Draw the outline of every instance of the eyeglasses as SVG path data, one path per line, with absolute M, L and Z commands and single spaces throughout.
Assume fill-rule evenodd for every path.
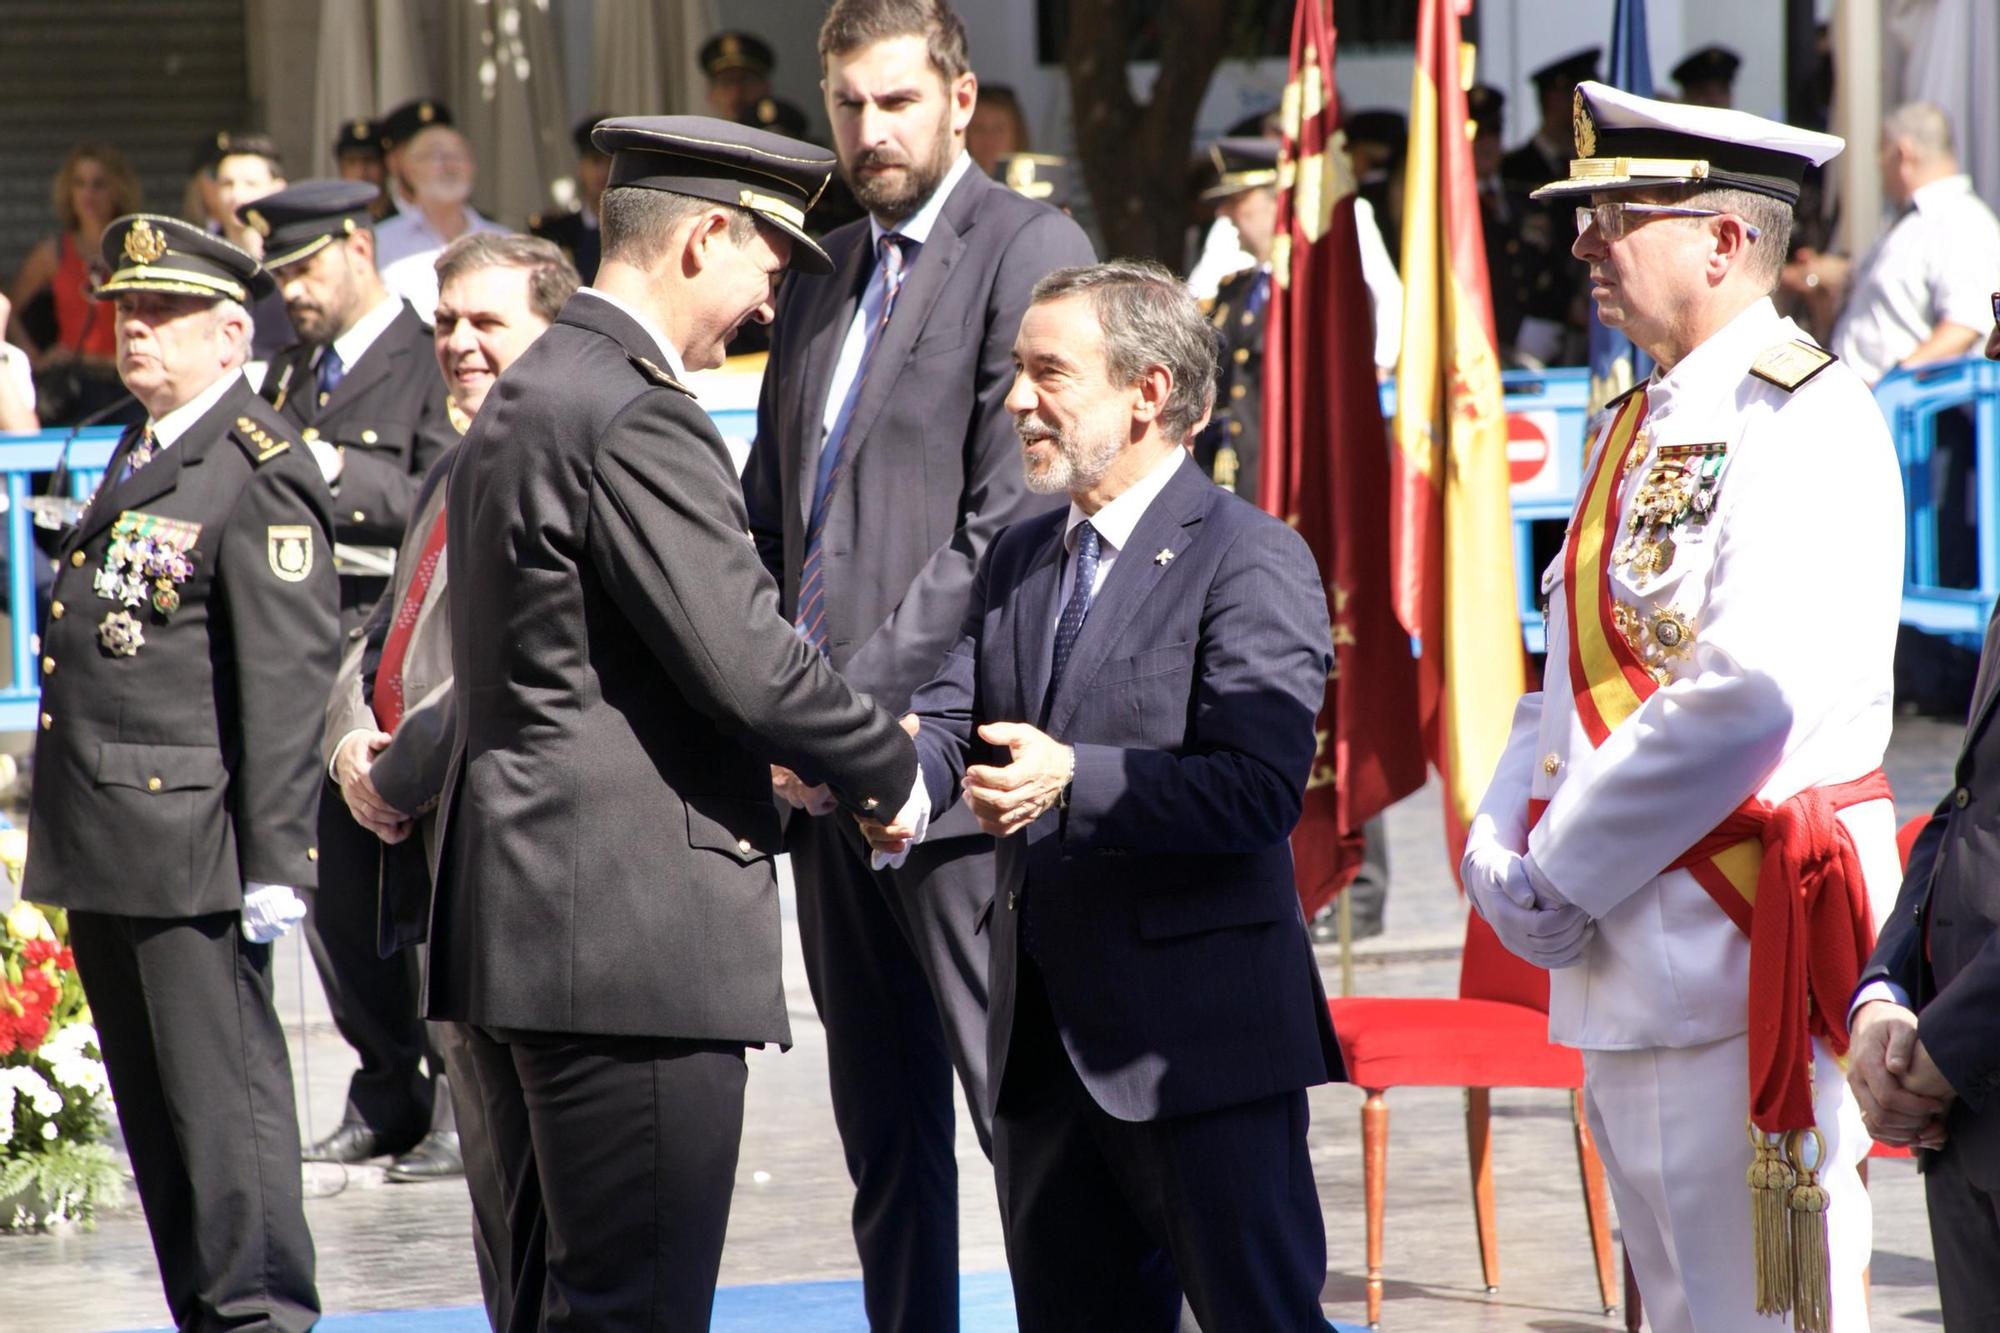
M 1580 205 L 1575 208 L 1576 233 L 1580 238 L 1593 224 L 1606 241 L 1617 241 L 1625 236 L 1632 224 L 1627 220 L 1635 216 L 1718 217 L 1735 215 L 1716 210 L 1688 207 L 1612 201 L 1593 205 Z M 1742 221 L 1746 233 L 1753 242 L 1761 237 L 1761 229 Z

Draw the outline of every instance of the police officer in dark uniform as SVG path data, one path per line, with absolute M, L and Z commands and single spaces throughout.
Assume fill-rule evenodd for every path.
M 477 1026 L 491 1040 L 473 1052 L 505 1180 L 542 1211 L 547 1280 L 514 1308 L 516 1326 L 536 1327 L 534 1300 L 546 1294 L 548 1319 L 598 1329 L 706 1329 L 735 1176 L 749 1044 L 789 1041 L 773 858 L 780 847 L 770 765 L 810 775 L 851 811 L 903 809 L 916 781 L 915 752 L 893 716 L 856 695 L 788 621 L 751 541 L 742 493 L 723 440 L 680 376 L 719 363 L 726 331 L 746 319 L 769 320 L 772 281 L 790 264 L 824 274 L 830 262 L 804 232 L 805 208 L 834 166 L 832 153 L 708 117 L 640 117 L 603 122 L 594 138 L 614 155 L 599 276 L 513 364 L 468 431 L 446 483 L 448 586 L 459 738 L 438 814 L 439 855 L 430 933 L 428 1016 Z
M 1069 213 L 1080 192 L 1070 160 L 1058 155 L 1028 151 L 1001 154 L 995 161 L 993 177 L 1023 197 L 1044 201 Z
M 593 114 L 579 121 L 572 131 L 578 154 L 576 180 L 578 208 L 569 211 L 529 216 L 529 232 L 556 244 L 569 257 L 585 285 L 594 279 L 601 251 L 598 209 L 608 180 L 611 158 L 594 145 L 590 134 L 602 116 Z
M 756 35 L 731 29 L 715 34 L 701 48 L 698 58 L 707 81 L 707 99 L 714 116 L 741 124 L 758 102 L 772 95 L 770 76 L 775 66 L 775 55 L 770 45 Z
M 263 236 L 268 264 L 303 340 L 274 359 L 265 378 L 265 394 L 298 431 L 332 489 L 342 629 L 355 635 L 385 589 L 425 471 L 459 438 L 450 422 L 430 328 L 383 286 L 375 269 L 369 207 L 377 192 L 363 183 L 316 179 L 295 185 L 243 209 L 243 218 Z M 435 1095 L 441 1066 L 418 1014 L 418 965 L 413 956 L 379 957 L 374 912 L 380 843 L 356 822 L 329 781 L 320 803 L 321 880 L 307 932 L 336 1024 L 360 1057 L 341 1125 L 307 1152 L 308 1160 L 354 1162 L 389 1153 L 422 1160 L 397 1163 L 398 1174 L 454 1174 L 459 1166 L 448 1106 Z M 420 1067 L 428 1053 L 430 1076 Z
M 1510 207 L 1522 248 L 1521 262 L 1528 277 L 1527 295 L 1515 341 L 1517 351 L 1544 365 L 1579 363 L 1585 353 L 1585 272 L 1569 252 L 1575 237 L 1572 210 L 1559 202 L 1532 200 L 1531 193 L 1550 180 L 1566 178 L 1574 142 L 1572 105 L 1577 83 L 1595 78 L 1601 48 L 1591 46 L 1550 63 L 1533 72 L 1542 121 L 1534 137 L 1502 158 L 1499 169 L 1510 195 Z
M 309 454 L 241 376 L 252 326 L 245 306 L 270 284 L 251 255 L 176 218 L 131 214 L 105 230 L 102 250 L 111 275 L 95 293 L 117 317 L 119 374 L 149 415 L 120 439 L 99 489 L 63 541 L 45 638 L 25 894 L 64 908 L 173 1319 L 180 1328 L 252 1327 L 303 1331 L 318 1319 L 313 1249 L 302 1211 L 297 1122 L 286 1046 L 272 998 L 271 941 L 304 912 L 294 891 L 315 883 L 316 719 L 300 702 L 330 687 L 339 647 L 326 496 Z
M 1710 43 L 1686 55 L 1672 70 L 1671 77 L 1681 86 L 1683 104 L 1729 109 L 1733 107 L 1733 87 L 1742 59 L 1730 48 Z
M 1206 312 L 1222 340 L 1215 405 L 1211 419 L 1194 443 L 1195 458 L 1217 484 L 1257 503 L 1262 422 L 1263 356 L 1271 279 L 1269 261 L 1275 232 L 1277 165 L 1280 146 L 1276 139 L 1222 138 L 1210 149 L 1219 180 L 1201 195 L 1236 226 L 1243 247 L 1258 262 L 1224 278 Z
M 343 180 L 361 182 L 377 186 L 381 191 L 369 210 L 378 222 L 396 211 L 385 188 L 386 169 L 380 132 L 375 121 L 364 117 L 344 121 L 333 145 L 336 164 L 336 174 Z

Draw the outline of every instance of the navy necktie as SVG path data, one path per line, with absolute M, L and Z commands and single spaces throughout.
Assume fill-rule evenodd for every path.
M 881 312 L 867 332 L 863 351 L 843 404 L 819 456 L 814 499 L 809 515 L 795 621 L 797 631 L 815 647 L 825 652 L 827 637 L 825 618 L 822 542 L 831 498 L 838 486 L 847 428 L 867 375 L 870 361 L 888 323 L 906 272 L 905 246 L 912 243 L 900 234 L 890 233 L 880 238 L 879 249 L 884 282 Z
M 1071 595 L 1056 626 L 1047 699 L 1052 700 L 1059 685 L 1090 605 L 1100 559 L 1100 537 L 1090 522 L 1084 521 L 1076 529 L 1075 580 Z
M 324 348 L 317 367 L 318 402 L 323 406 L 329 396 L 339 384 L 344 375 L 344 364 L 335 346 L 329 343 Z

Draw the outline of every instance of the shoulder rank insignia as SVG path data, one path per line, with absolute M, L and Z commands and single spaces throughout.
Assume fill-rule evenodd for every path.
M 1837 358 L 1831 353 L 1805 340 L 1793 340 L 1775 345 L 1761 353 L 1750 368 L 1754 376 L 1789 392 L 1795 391 L 1813 378 Z
M 252 417 L 240 416 L 235 423 L 235 429 L 232 433 L 240 445 L 256 464 L 260 465 L 281 454 L 291 447 L 291 441 L 279 436 L 274 436 Z
M 630 355 L 631 362 L 653 383 L 679 391 L 692 399 L 697 398 L 692 390 L 677 379 L 668 371 L 646 357 L 635 355 Z

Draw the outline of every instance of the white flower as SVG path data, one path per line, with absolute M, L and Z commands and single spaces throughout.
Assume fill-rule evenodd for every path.
M 0 1145 L 12 1140 L 15 1125 L 14 1121 L 17 1098 L 25 1098 L 36 1113 L 44 1117 L 51 1117 L 60 1112 L 64 1104 L 64 1098 L 35 1070 L 23 1067 L 0 1068 Z
M 51 1141 L 56 1139 L 59 1131 L 54 1120 L 44 1121 L 41 1132 L 41 1136 L 44 1140 Z
M 94 1052 L 98 1040 L 94 1027 L 85 1023 L 73 1023 L 60 1029 L 43 1044 L 38 1053 L 47 1063 L 58 1084 L 89 1099 L 95 1099 L 109 1090 L 102 1062 Z

